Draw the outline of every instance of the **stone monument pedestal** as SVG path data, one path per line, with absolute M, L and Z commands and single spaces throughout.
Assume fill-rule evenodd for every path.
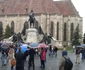
M 38 33 L 36 29 L 34 28 L 30 28 L 26 30 L 26 43 L 33 43 L 38 42 Z

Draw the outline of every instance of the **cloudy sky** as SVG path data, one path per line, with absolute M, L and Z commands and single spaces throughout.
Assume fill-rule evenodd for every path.
M 84 9 L 85 5 L 85 0 L 71 0 L 73 3 L 75 7 L 79 13 L 82 18 L 83 16 L 83 33 L 85 33 L 85 7 Z M 57 0 L 53 0 L 55 1 Z
M 72 0 L 73 3 L 75 7 L 79 13 L 82 18 L 83 16 L 83 33 L 85 33 L 85 7 L 84 9 L 85 5 L 85 0 Z

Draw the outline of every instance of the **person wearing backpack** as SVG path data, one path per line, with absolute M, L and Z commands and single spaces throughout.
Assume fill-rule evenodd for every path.
M 73 64 L 69 57 L 67 56 L 67 52 L 68 51 L 64 50 L 62 52 L 62 58 L 60 59 L 59 66 L 59 70 L 72 70 L 73 66 Z

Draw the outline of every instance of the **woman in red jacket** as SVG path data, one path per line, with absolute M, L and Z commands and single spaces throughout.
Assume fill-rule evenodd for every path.
M 41 56 L 40 54 L 41 66 L 39 67 L 45 68 L 45 64 L 46 52 L 43 47 L 42 49 L 41 47 Z

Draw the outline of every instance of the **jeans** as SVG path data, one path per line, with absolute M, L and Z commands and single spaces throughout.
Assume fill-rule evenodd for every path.
M 7 61 L 7 55 L 6 54 L 2 54 L 1 58 L 2 60 L 2 66 L 5 65 L 6 65 Z

